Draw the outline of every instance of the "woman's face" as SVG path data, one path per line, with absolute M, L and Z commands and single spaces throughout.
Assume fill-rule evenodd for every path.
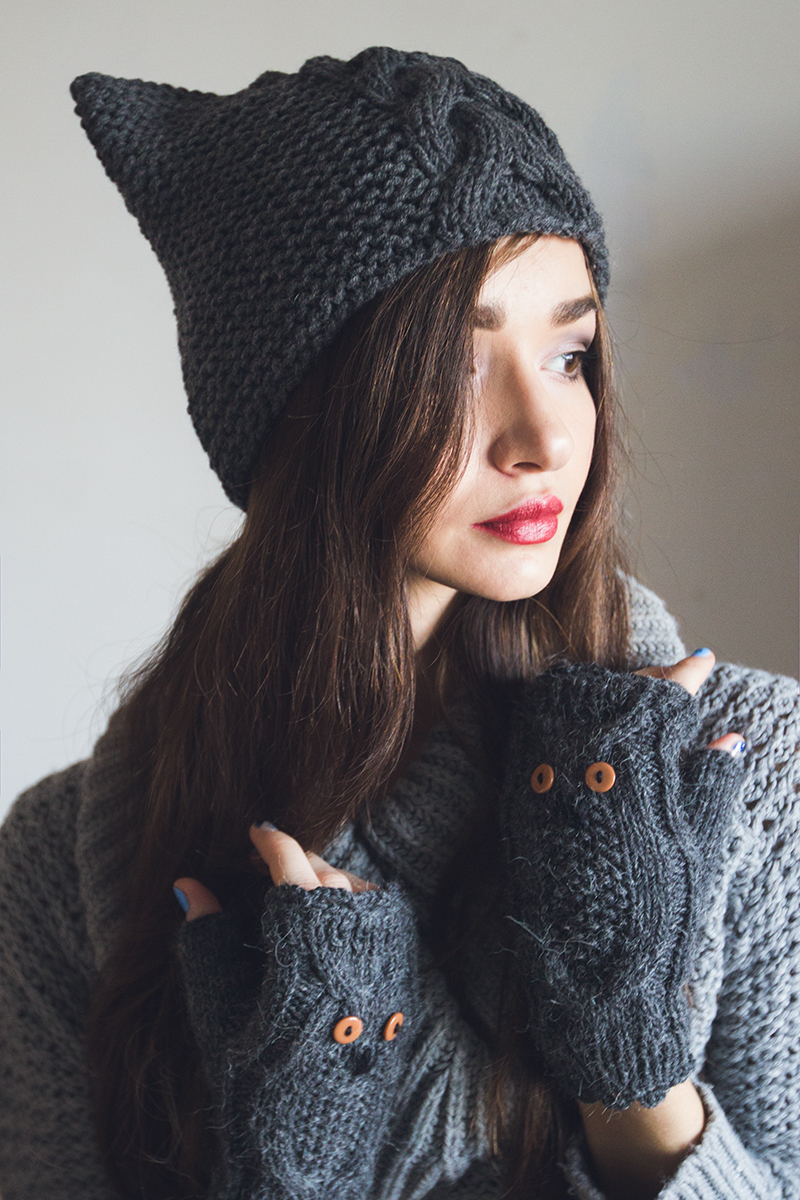
M 481 290 L 474 334 L 474 434 L 463 475 L 441 509 L 420 550 L 412 559 L 409 583 L 412 621 L 419 645 L 456 592 L 464 592 L 500 601 L 530 597 L 545 588 L 554 574 L 562 544 L 590 467 L 595 433 L 595 406 L 582 372 L 582 356 L 594 339 L 597 314 L 583 252 L 577 242 L 547 235 L 490 274 Z

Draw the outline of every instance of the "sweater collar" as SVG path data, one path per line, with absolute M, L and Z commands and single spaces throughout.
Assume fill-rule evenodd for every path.
M 444 722 L 433 729 L 420 756 L 369 821 L 361 818 L 357 827 L 346 825 L 332 848 L 331 859 L 357 835 L 386 866 L 422 895 L 432 895 L 460 834 L 473 817 L 479 802 L 480 773 L 471 754 L 464 753 L 463 740 L 477 752 L 480 743 L 476 715 L 464 698 L 458 696 L 448 711 L 452 729 Z M 98 742 L 85 774 L 77 822 L 76 857 L 88 931 L 98 967 L 106 960 L 122 916 L 118 883 L 120 866 L 132 855 L 137 835 L 130 808 L 127 776 L 122 759 L 120 741 L 112 723 Z M 632 667 L 674 662 L 685 655 L 675 622 L 657 596 L 636 581 L 629 578 L 632 630 Z

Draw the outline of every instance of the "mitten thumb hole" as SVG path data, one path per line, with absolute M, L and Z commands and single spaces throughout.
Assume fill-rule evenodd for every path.
M 730 821 L 734 804 L 741 788 L 742 778 L 742 764 L 727 751 L 718 749 L 701 749 L 688 758 L 682 771 L 684 810 L 693 832 L 702 846 L 719 844 Z

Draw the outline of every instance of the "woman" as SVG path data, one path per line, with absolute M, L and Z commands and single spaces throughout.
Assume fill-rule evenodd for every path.
M 247 511 L 243 532 L 195 584 L 164 644 L 130 684 L 92 758 L 26 792 L 5 824 L 1 848 L 3 1197 L 393 1198 L 534 1196 L 799 1197 L 796 927 L 800 891 L 789 843 L 797 824 L 797 685 L 686 653 L 659 601 L 624 573 L 614 509 L 614 406 L 602 305 L 609 275 L 600 219 L 549 130 L 528 106 L 453 60 L 373 47 L 348 62 L 313 58 L 294 77 L 271 72 L 230 98 L 92 75 L 72 87 L 86 132 L 163 263 L 174 294 L 190 413 L 230 498 Z

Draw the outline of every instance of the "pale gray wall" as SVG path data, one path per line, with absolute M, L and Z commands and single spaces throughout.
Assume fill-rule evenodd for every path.
M 37 0 L 5 6 L 0 84 L 4 92 L 2 213 L 4 334 L 0 484 L 2 491 L 2 808 L 21 786 L 87 752 L 103 724 L 106 683 L 159 636 L 193 572 L 237 524 L 185 417 L 168 290 L 156 261 L 99 165 L 73 114 L 67 88 L 72 77 L 89 69 L 224 92 L 240 89 L 267 68 L 293 70 L 316 52 L 347 57 L 376 42 L 455 56 L 522 95 L 550 121 L 605 213 L 616 270 L 609 310 L 620 345 L 641 499 L 629 505 L 642 576 L 665 595 L 692 645 L 707 643 L 725 657 L 797 674 L 797 266 L 800 7 L 792 0 L 678 0 L 667 6 L 632 0 L 409 2 L 194 0 Z

